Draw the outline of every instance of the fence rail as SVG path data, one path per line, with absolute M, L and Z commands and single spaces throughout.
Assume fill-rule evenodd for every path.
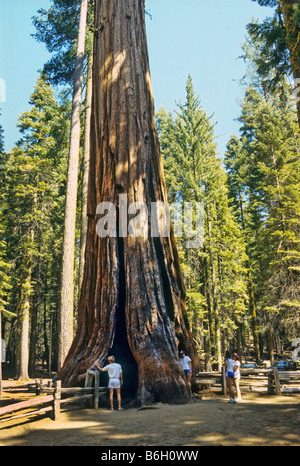
M 29 392 L 33 392 L 35 391 L 37 395 L 39 393 L 40 381 L 38 380 L 26 382 L 19 383 L 21 382 L 10 382 L 12 381 L 6 382 L 0 381 L 0 399 L 2 399 L 4 391 L 9 392 L 18 392 L 22 391 Z
M 87 373 L 85 381 L 85 387 L 61 387 L 61 381 L 57 380 L 54 387 L 44 386 L 42 381 L 30 382 L 23 384 L 2 383 L 2 392 L 8 390 L 16 389 L 20 390 L 26 386 L 29 390 L 34 387 L 37 396 L 25 401 L 10 404 L 4 407 L 0 408 L 0 423 L 7 422 L 11 420 L 26 417 L 37 414 L 46 413 L 50 413 L 50 416 L 54 421 L 59 420 L 61 408 L 62 405 L 85 401 L 86 407 L 98 409 L 99 401 L 99 397 L 108 391 L 106 387 L 99 387 L 99 374 L 97 371 L 94 376 Z M 33 407 L 38 407 L 42 405 L 42 407 L 36 410 L 23 412 L 15 416 L 16 411 L 24 411 Z M 71 395 L 65 399 L 64 395 Z M 8 413 L 12 416 L 7 417 Z M 92 384 L 94 377 L 94 386 Z
M 263 390 L 270 394 L 280 395 L 282 392 L 282 388 L 286 385 L 293 385 L 295 391 L 300 390 L 300 371 L 280 371 L 276 368 L 255 368 L 247 369 L 240 369 L 241 376 L 240 383 L 240 387 L 241 391 L 259 391 Z M 197 375 L 196 382 L 200 388 L 205 385 L 210 389 L 219 389 L 223 394 L 227 393 L 226 379 L 225 374 L 225 368 L 223 367 L 221 372 L 214 371 L 212 372 L 202 372 Z

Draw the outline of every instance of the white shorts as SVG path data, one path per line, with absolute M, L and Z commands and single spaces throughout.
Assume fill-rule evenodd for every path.
M 109 381 L 108 388 L 112 388 L 115 389 L 120 388 L 121 384 L 120 383 L 120 379 L 112 378 L 110 378 Z

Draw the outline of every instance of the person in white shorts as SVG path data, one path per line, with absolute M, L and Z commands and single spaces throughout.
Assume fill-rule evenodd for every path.
M 122 368 L 120 364 L 116 363 L 113 355 L 108 357 L 109 364 L 102 369 L 97 362 L 95 365 L 101 372 L 107 371 L 109 376 L 109 382 L 108 387 L 110 390 L 110 398 L 111 410 L 114 410 L 113 404 L 113 400 L 114 390 L 116 390 L 118 402 L 118 410 L 122 410 L 121 403 L 121 386 L 123 382 Z
M 239 402 L 242 401 L 240 387 L 239 382 L 240 384 L 240 376 L 241 378 L 240 371 L 241 362 L 240 364 L 240 358 L 237 353 L 233 353 L 232 358 L 234 362 L 233 369 L 234 373 L 234 377 L 233 382 L 234 380 L 234 385 L 236 389 L 237 396 L 235 401 Z

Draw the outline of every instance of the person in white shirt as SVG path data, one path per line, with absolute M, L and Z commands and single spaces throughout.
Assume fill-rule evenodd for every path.
M 184 371 L 186 375 L 188 383 L 191 384 L 192 370 L 191 361 L 190 357 L 186 355 L 184 351 L 181 351 L 180 354 L 180 361 L 182 365 Z
M 109 376 L 109 382 L 108 387 L 110 390 L 110 398 L 111 410 L 114 410 L 113 401 L 114 390 L 116 390 L 118 402 L 118 410 L 122 410 L 121 403 L 121 386 L 123 383 L 123 378 L 122 369 L 121 365 L 115 362 L 114 356 L 109 356 L 108 358 L 109 364 L 103 368 L 99 366 L 98 362 L 94 365 L 102 372 L 107 371 Z
M 231 352 L 230 351 L 226 351 L 225 356 L 225 371 L 226 381 L 228 392 L 230 397 L 229 402 L 235 402 L 233 388 L 232 388 L 234 376 L 234 369 L 233 371 L 234 362 L 231 356 Z
M 237 396 L 235 400 L 236 402 L 242 401 L 240 388 L 239 384 L 240 378 L 240 368 L 241 364 L 240 362 L 240 358 L 237 353 L 233 353 L 232 358 L 234 362 L 233 368 L 234 374 L 234 378 L 233 380 L 236 391 Z

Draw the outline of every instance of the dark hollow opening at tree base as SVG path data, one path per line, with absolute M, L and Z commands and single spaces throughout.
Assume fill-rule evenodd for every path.
M 136 399 L 138 387 L 138 367 L 130 349 L 127 336 L 125 311 L 126 295 L 124 259 L 124 253 L 123 238 L 118 238 L 119 270 L 119 299 L 118 308 L 116 312 L 116 317 L 114 341 L 110 350 L 108 356 L 112 355 L 122 367 L 123 377 L 123 384 L 121 388 L 122 404 L 127 404 Z M 108 385 L 108 377 L 107 373 L 101 373 L 101 385 Z M 116 403 L 116 396 L 114 400 Z

